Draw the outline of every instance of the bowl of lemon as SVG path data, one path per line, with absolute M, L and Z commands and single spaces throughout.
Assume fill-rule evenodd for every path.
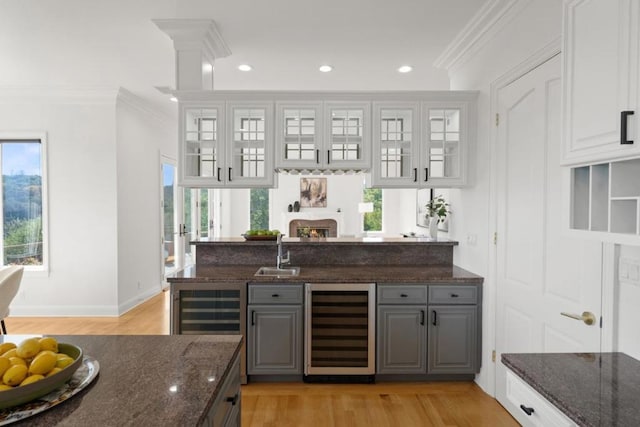
M 59 343 L 52 337 L 45 337 L 41 338 L 28 338 L 17 344 L 9 342 L 0 343 L 0 410 L 29 402 L 45 395 L 58 388 L 68 381 L 81 364 L 83 357 L 82 349 L 71 344 Z

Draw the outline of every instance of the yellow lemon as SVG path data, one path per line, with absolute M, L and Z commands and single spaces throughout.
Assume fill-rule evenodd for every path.
M 27 362 L 23 359 L 19 357 L 15 356 L 9 358 L 10 363 L 12 366 L 16 365 L 20 365 L 27 366 Z
M 56 354 L 51 351 L 42 351 L 34 358 L 29 366 L 29 374 L 37 374 L 41 375 L 45 374 L 55 367 L 57 362 L 57 358 Z
M 3 391 L 7 390 L 11 390 L 14 388 L 5 384 L 0 383 L 0 392 Z
M 50 376 L 54 375 L 59 372 L 63 370 L 61 369 L 63 368 L 55 367 L 49 371 L 46 375 L 46 377 L 50 377 Z
M 0 343 L 0 355 L 2 355 L 8 351 L 17 347 L 14 343 L 10 342 L 3 342 L 5 343 Z
M 27 359 L 32 358 L 37 355 L 40 351 L 40 343 L 38 338 L 30 338 L 22 341 L 18 346 L 16 350 L 16 355 L 23 358 Z
M 40 346 L 40 351 L 47 350 L 51 351 L 57 354 L 58 350 L 58 343 L 56 339 L 52 337 L 44 337 L 39 340 Z
M 59 353 L 57 357 L 57 361 L 55 366 L 60 368 L 64 368 L 74 362 L 74 359 L 73 359 L 67 355 L 61 354 Z
M 41 380 L 45 378 L 44 376 L 39 374 L 34 374 L 36 375 L 31 375 L 25 378 L 20 384 L 20 386 L 22 386 L 33 383 L 37 381 Z
M 11 365 L 11 363 L 9 359 L 5 357 L 1 356 L 0 357 L 0 377 L 2 377 L 2 376 Z
M 13 365 L 5 372 L 2 378 L 4 383 L 10 386 L 15 386 L 19 384 L 26 378 L 27 374 L 27 367 L 23 365 Z
M 2 354 L 2 356 L 8 358 L 12 357 L 16 357 L 17 349 L 15 348 L 13 348 Z

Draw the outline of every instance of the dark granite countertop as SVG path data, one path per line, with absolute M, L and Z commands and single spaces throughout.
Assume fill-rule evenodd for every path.
M 459 242 L 451 240 L 439 238 L 435 239 L 428 237 L 362 237 L 310 238 L 297 238 L 283 237 L 282 242 L 288 245 L 307 245 L 311 244 L 332 245 L 381 245 L 390 244 L 395 245 L 399 244 L 408 245 L 429 245 L 452 246 L 457 246 Z M 275 240 L 262 240 L 248 241 L 243 237 L 224 237 L 220 238 L 203 238 L 191 242 L 191 244 L 198 245 L 233 244 L 266 245 L 275 245 Z
M 99 375 L 88 387 L 65 402 L 13 425 L 36 426 L 158 426 L 197 425 L 201 416 L 207 414 L 228 373 L 232 361 L 240 349 L 242 336 L 194 336 L 184 335 L 162 336 L 55 336 L 60 341 L 80 346 L 86 354 L 95 358 L 100 364 Z M 24 337 L 20 336 L 13 341 L 21 341 Z M 8 335 L 5 339 L 11 341 L 12 336 Z
M 544 354 L 502 354 L 502 362 L 510 369 L 572 420 L 580 426 L 637 426 L 640 422 L 640 361 L 630 357 L 623 353 L 546 353 Z
M 293 277 L 271 277 L 265 276 L 257 277 L 253 276 L 260 266 L 256 265 L 234 265 L 230 266 L 205 265 L 201 266 L 191 266 L 168 277 L 169 282 L 173 283 L 188 282 L 224 282 L 232 281 L 278 283 L 367 283 L 371 282 L 382 283 L 430 283 L 434 282 L 452 284 L 458 283 L 469 284 L 479 284 L 483 283 L 483 278 L 464 269 L 454 266 L 382 266 L 360 265 L 347 266 L 343 265 L 311 266 L 300 266 L 300 275 Z

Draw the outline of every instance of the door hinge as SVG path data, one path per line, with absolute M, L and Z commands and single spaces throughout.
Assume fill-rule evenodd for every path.
M 497 232 L 494 232 L 493 235 L 493 244 L 496 245 L 497 245 L 497 241 L 498 237 Z
M 494 350 L 493 349 L 491 358 L 492 362 L 494 362 L 495 364 L 496 358 L 496 350 Z
M 603 326 L 603 317 L 601 316 L 600 319 L 599 326 L 602 330 Z
M 495 125 L 496 127 L 499 126 L 499 113 L 496 113 L 495 118 Z

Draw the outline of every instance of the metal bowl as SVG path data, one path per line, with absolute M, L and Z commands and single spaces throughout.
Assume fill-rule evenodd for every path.
M 14 406 L 29 402 L 45 395 L 58 388 L 68 381 L 82 363 L 83 357 L 83 353 L 81 348 L 71 344 L 58 343 L 58 352 L 66 354 L 73 358 L 74 362 L 66 367 L 56 374 L 30 384 L 16 387 L 10 390 L 0 391 L 0 409 L 8 408 Z

